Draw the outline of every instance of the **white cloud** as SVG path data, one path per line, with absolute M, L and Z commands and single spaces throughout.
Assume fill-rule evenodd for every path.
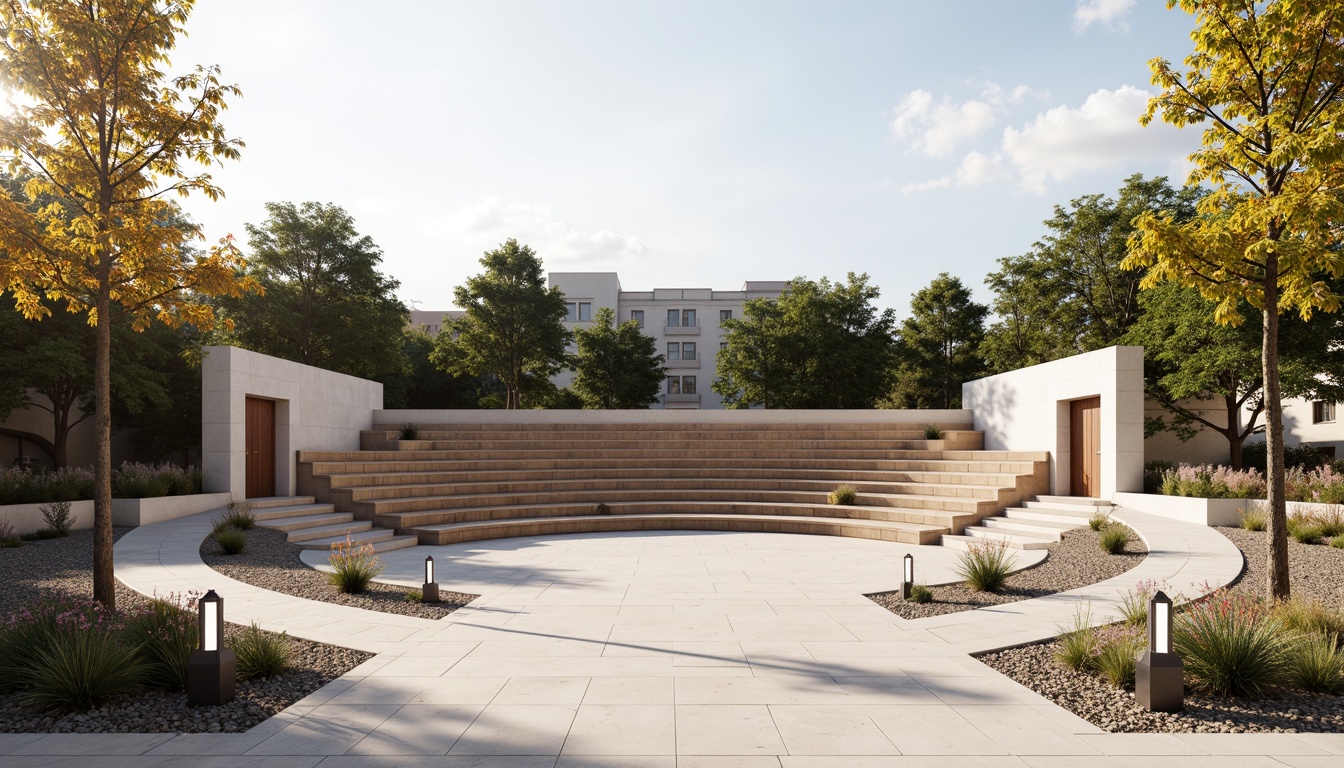
M 1099 89 L 1091 94 L 1080 107 L 1058 106 L 1039 115 L 1021 128 L 1005 127 L 1001 150 L 1005 160 L 1016 170 L 1022 190 L 1043 193 L 1049 182 L 1062 180 L 1083 172 L 1163 160 L 1176 167 L 1190 151 L 1189 138 L 1168 125 L 1156 121 L 1145 129 L 1138 122 L 1152 93 L 1127 85 L 1114 90 Z
M 901 191 L 908 193 L 940 188 L 980 186 L 1003 177 L 1007 174 L 1002 166 L 1000 155 L 988 156 L 976 151 L 971 151 L 964 156 L 957 169 L 950 175 L 922 182 L 904 184 Z
M 448 239 L 457 247 L 480 253 L 494 248 L 511 237 L 532 248 L 542 259 L 547 268 L 584 268 L 611 267 L 638 257 L 644 253 L 645 247 L 638 238 L 605 230 L 594 232 L 579 231 L 560 221 L 550 209 L 544 206 L 505 203 L 498 196 L 491 196 L 478 203 L 462 208 L 429 226 L 433 235 Z
M 1127 29 L 1127 25 L 1123 22 L 1123 17 L 1127 15 L 1135 4 L 1135 0 L 1077 0 L 1074 15 L 1074 31 L 1083 32 L 1093 24 L 1102 24 L 1109 28 Z
M 976 137 L 992 126 L 996 119 L 994 106 L 984 101 L 970 100 L 958 104 L 945 97 L 936 101 L 930 92 L 919 89 L 906 95 L 895 109 L 890 127 L 894 137 L 907 142 L 912 150 L 934 157 L 949 154 L 962 141 Z

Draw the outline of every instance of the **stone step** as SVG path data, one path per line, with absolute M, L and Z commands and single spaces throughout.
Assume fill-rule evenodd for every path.
M 375 544 L 396 538 L 395 532 L 385 528 L 375 528 L 370 524 L 366 524 L 363 530 L 343 532 L 336 535 L 321 537 L 315 537 L 298 541 L 290 541 L 298 544 L 303 549 L 326 550 L 337 544 L 343 544 L 348 540 L 354 545 Z
M 632 451 L 656 450 L 661 451 L 759 450 L 858 451 L 903 450 L 938 450 L 931 443 L 945 444 L 946 440 L 930 441 L 923 438 L 824 439 L 820 438 L 777 440 L 762 440 L 756 437 L 739 439 L 684 439 L 674 436 L 652 435 L 642 439 L 613 439 L 606 437 L 575 439 L 567 437 L 563 440 L 563 450 L 581 452 L 609 450 Z M 399 439 L 397 446 L 398 451 L 467 451 L 485 453 L 505 451 L 510 452 L 542 453 L 556 451 L 555 441 L 432 439 L 419 438 L 412 440 Z
M 300 452 L 300 465 L 315 475 L 349 474 L 354 473 L 503 471 L 532 472 L 585 469 L 695 469 L 712 471 L 727 464 L 741 469 L 767 469 L 782 473 L 810 470 L 847 471 L 890 471 L 1032 475 L 1043 462 L 1019 460 L 1001 461 L 987 459 L 950 461 L 939 458 L 905 459 L 844 459 L 812 457 L 804 459 L 765 459 L 736 455 L 726 459 L 695 456 L 657 457 L 626 456 L 601 458 L 569 455 L 544 459 L 512 460 L 485 460 L 478 458 L 418 458 L 413 453 L 377 452 L 316 455 Z
M 941 527 L 827 518 L 697 514 L 650 514 L 646 515 L 605 515 L 476 522 L 425 526 L 412 529 L 422 545 L 442 545 L 487 539 L 577 533 L 647 530 L 702 530 L 792 533 L 847 536 L 915 544 L 933 544 L 947 530 Z
M 311 496 L 296 496 L 292 497 L 262 497 L 238 500 L 249 505 L 254 513 L 262 509 L 305 505 L 314 503 L 315 499 Z
M 1079 526 L 1049 521 L 1025 520 L 995 516 L 982 518 L 979 523 L 980 527 L 986 528 L 1008 533 L 1019 533 L 1049 537 L 1054 541 L 1060 541 L 1062 532 L 1076 528 Z
M 312 540 L 323 539 L 338 537 L 343 540 L 346 535 L 352 535 L 368 531 L 373 528 L 373 522 L 350 520 L 352 521 L 301 528 L 287 532 L 287 541 L 291 543 L 299 543 Z
M 1103 507 L 1108 508 L 1113 506 L 1110 501 L 1098 498 L 1070 496 L 1044 495 L 1038 495 L 1035 500 L 1044 504 L 1051 504 L 1069 507 Z
M 1034 507 L 1029 508 L 1021 507 L 1011 507 L 1004 510 L 1003 516 L 1010 519 L 1028 521 L 1049 521 L 1074 528 L 1086 525 L 1091 515 L 1078 514 L 1071 510 Z
M 1109 507 L 1086 506 L 1080 505 L 1068 505 L 1028 500 L 1021 503 L 1017 508 L 1021 509 L 1054 514 L 1058 516 L 1068 516 L 1086 520 L 1099 511 L 1108 511 Z
M 258 522 L 269 521 L 334 512 L 335 508 L 333 504 L 319 503 L 311 503 L 298 504 L 290 506 L 276 506 L 253 510 L 253 517 Z
M 1048 535 L 1007 530 L 978 526 L 968 526 L 962 531 L 962 535 L 981 540 L 1005 542 L 1008 546 L 1018 549 L 1040 549 L 1059 541 L 1059 534 Z
M 779 475 L 769 468 L 741 468 L 720 466 L 709 476 L 702 468 L 660 468 L 644 469 L 624 468 L 596 469 L 587 467 L 519 473 L 508 471 L 420 472 L 379 472 L 339 473 L 326 475 L 332 488 L 354 491 L 391 486 L 413 486 L 447 484 L 463 487 L 474 485 L 511 485 L 530 482 L 539 483 L 612 482 L 642 485 L 647 482 L 711 479 L 718 481 L 762 480 L 780 482 Z M 1023 475 L 1000 473 L 973 473 L 922 471 L 867 471 L 802 469 L 789 471 L 790 482 L 805 482 L 832 486 L 844 483 L 855 484 L 865 482 L 895 484 L 953 485 L 981 488 L 1013 487 Z
M 332 512 L 323 514 L 314 514 L 262 521 L 256 522 L 259 526 L 287 532 L 302 529 L 348 522 L 354 519 L 354 515 L 349 513 L 341 513 Z
M 927 423 L 801 421 L 780 422 L 776 423 L 722 422 L 697 422 L 611 423 L 602 424 L 586 423 L 567 423 L 523 422 L 510 424 L 490 423 L 428 423 L 415 425 L 421 434 L 436 432 L 460 434 L 561 433 L 612 433 L 652 431 L 669 433 L 686 432 L 706 433 L 741 432 L 756 434 L 768 434 L 780 432 L 819 432 L 827 434 L 850 432 L 916 432 L 922 435 Z M 945 431 L 975 431 L 969 422 L 938 421 L 935 425 Z M 375 423 L 370 431 L 399 434 L 403 424 Z

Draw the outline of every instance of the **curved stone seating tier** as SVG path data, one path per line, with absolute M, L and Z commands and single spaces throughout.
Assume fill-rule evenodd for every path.
M 879 424 L 585 424 L 421 425 L 416 440 L 397 440 L 399 427 L 382 424 L 362 435 L 360 451 L 300 451 L 299 490 L 354 518 L 435 544 L 547 533 L 673 529 L 787 532 L 851 536 L 919 544 L 936 543 L 943 534 L 955 534 L 1047 489 L 1047 454 L 980 450 L 984 437 L 962 424 L 945 424 L 941 440 L 925 440 L 923 426 Z M 827 494 L 840 484 L 851 484 L 859 494 L 855 506 L 828 505 Z

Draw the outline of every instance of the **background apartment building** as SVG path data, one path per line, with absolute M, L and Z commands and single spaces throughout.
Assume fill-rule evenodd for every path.
M 757 298 L 777 299 L 787 286 L 787 281 L 747 281 L 737 292 L 697 288 L 656 289 L 651 291 L 625 291 L 615 272 L 553 272 L 548 274 L 548 284 L 565 293 L 569 311 L 564 325 L 572 330 L 589 325 L 600 307 L 611 307 L 619 324 L 634 319 L 645 333 L 656 340 L 658 350 L 666 359 L 667 376 L 659 402 L 653 408 L 682 409 L 719 409 L 723 407 L 721 398 L 709 388 L 715 377 L 717 352 L 725 345 L 722 321 L 732 318 L 740 318 L 745 300 Z M 554 378 L 559 387 L 572 383 L 574 373 L 566 371 Z

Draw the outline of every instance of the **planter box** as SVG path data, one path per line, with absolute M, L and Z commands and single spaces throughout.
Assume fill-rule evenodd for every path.
M 1113 499 L 1115 504 L 1122 507 L 1173 519 L 1209 526 L 1234 526 L 1239 524 L 1242 510 L 1257 503 L 1257 500 L 1241 499 L 1213 499 L 1152 494 L 1117 492 Z
M 119 527 L 134 527 L 186 516 L 225 506 L 233 499 L 228 492 L 138 499 L 113 499 L 113 525 Z M 0 505 L 0 515 L 6 518 L 13 526 L 16 534 L 32 533 L 45 525 L 40 509 L 44 504 Z M 71 514 L 74 519 L 72 531 L 93 528 L 94 504 L 93 500 L 71 501 Z

